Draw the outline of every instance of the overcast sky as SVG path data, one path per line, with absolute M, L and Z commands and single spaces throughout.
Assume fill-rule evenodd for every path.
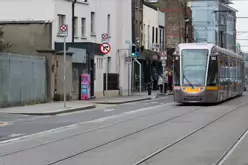
M 237 17 L 247 17 L 247 18 L 237 18 L 237 31 L 240 33 L 237 33 L 237 39 L 247 39 L 247 40 L 237 40 L 241 45 L 241 47 L 242 51 L 247 52 L 248 52 L 248 5 L 248 0 L 233 0 L 233 3 L 235 4 L 231 5 L 231 6 L 238 10 L 237 15 Z M 246 33 L 244 32 L 245 30 L 246 32 Z

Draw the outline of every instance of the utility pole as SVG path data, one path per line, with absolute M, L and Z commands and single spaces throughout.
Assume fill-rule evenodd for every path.
M 75 14 L 75 5 L 77 1 L 78 0 L 73 0 L 72 5 L 72 43 L 74 43 L 74 38 L 75 34 L 74 36 L 75 32 L 74 30 L 75 22 L 75 18 L 74 20 Z

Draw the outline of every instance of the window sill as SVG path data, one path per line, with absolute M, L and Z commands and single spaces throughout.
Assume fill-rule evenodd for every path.
M 87 37 L 83 37 L 82 35 L 81 39 L 87 40 Z
M 79 39 L 79 37 L 78 36 L 74 36 L 75 39 Z
M 96 37 L 96 34 L 93 33 L 89 34 L 93 37 Z

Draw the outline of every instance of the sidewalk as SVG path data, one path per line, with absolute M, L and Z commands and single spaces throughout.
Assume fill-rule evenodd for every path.
M 69 113 L 71 112 L 84 110 L 88 109 L 92 109 L 96 107 L 94 104 L 90 104 L 83 101 L 69 101 L 71 102 L 67 102 L 67 105 L 65 109 L 64 107 L 64 103 L 62 102 L 55 102 L 40 104 L 17 107 L 3 108 L 0 109 L 0 113 L 16 114 L 29 115 L 55 115 L 65 113 Z
M 64 108 L 64 104 L 62 100 L 62 102 L 55 102 L 40 104 L 17 107 L 1 108 L 0 109 L 0 113 L 16 114 L 29 115 L 55 115 L 64 113 L 68 113 L 72 112 L 79 111 L 96 108 L 96 104 L 122 104 L 141 101 L 148 100 L 159 97 L 160 96 L 168 96 L 168 94 L 161 94 L 157 91 L 152 91 L 152 95 L 148 96 L 147 92 L 142 92 L 140 97 L 139 93 L 134 93 L 134 95 L 130 96 L 123 96 L 107 98 L 109 99 L 107 101 L 106 98 L 96 99 L 84 101 L 83 100 L 71 101 L 66 102 L 66 108 Z
M 111 98 L 106 99 L 106 98 L 101 99 L 97 99 L 93 101 L 93 103 L 98 104 L 122 104 L 134 102 L 149 100 L 160 97 L 161 96 L 167 96 L 172 94 L 174 93 L 166 93 L 168 94 L 161 93 L 158 91 L 152 91 L 152 94 L 150 95 L 149 96 L 147 90 L 146 92 L 142 92 L 140 96 L 140 93 L 134 93 L 134 95 L 128 96 L 122 96 Z

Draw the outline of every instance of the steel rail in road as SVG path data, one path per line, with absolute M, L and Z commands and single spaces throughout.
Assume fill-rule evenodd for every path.
M 173 142 L 168 145 L 165 146 L 161 148 L 149 155 L 138 161 L 134 164 L 132 165 L 140 165 L 144 163 L 149 160 L 150 160 L 154 157 L 158 155 L 162 152 L 170 148 L 175 145 L 191 136 L 196 133 L 202 130 L 208 126 L 214 123 L 220 119 L 233 112 L 237 110 L 240 110 L 238 109 L 248 103 L 248 101 L 246 101 L 227 112 L 222 115 L 219 117 L 213 120 L 207 124 L 204 125 L 199 128 L 198 128 L 184 136 Z M 221 165 L 219 164 L 218 164 L 224 157 L 227 153 L 229 153 L 227 152 L 215 165 Z M 231 149 L 227 150 L 229 151 Z
M 77 156 L 81 155 L 85 153 L 96 149 L 107 145 L 112 143 L 123 139 L 128 137 L 142 132 L 150 129 L 161 125 L 173 120 L 187 115 L 203 109 L 207 107 L 202 107 L 194 109 L 189 112 L 178 115 L 175 116 L 158 123 L 152 125 L 144 128 L 125 135 L 115 139 L 96 146 L 89 149 L 85 150 L 82 151 L 69 156 L 50 163 L 47 165 L 53 165 L 64 161 L 67 160 L 71 159 Z M 173 107 L 173 109 L 180 108 L 180 106 L 178 107 Z M 165 111 L 160 111 L 163 112 Z
M 150 113 L 145 114 L 135 117 L 134 117 L 127 119 L 116 122 L 115 122 L 91 129 L 86 131 L 80 132 L 76 134 L 61 138 L 56 140 L 48 141 L 38 145 L 34 145 L 23 149 L 8 153 L 0 155 L 0 158 L 6 156 L 7 156 L 18 153 L 32 149 L 47 145 L 62 141 L 79 136 L 83 135 L 84 134 L 100 130 L 101 129 L 107 128 L 113 126 L 124 123 L 130 121 L 147 116 L 151 115 L 156 114 L 162 113 L 168 110 L 175 109 L 178 107 L 172 107 L 170 106 L 155 112 L 154 111 Z M 159 107 L 162 106 L 166 105 L 165 103 L 164 105 L 160 105 Z M 156 106 L 152 108 L 154 108 L 158 107 L 159 106 Z M 89 122 L 84 122 L 87 123 Z M 151 108 L 153 107 L 149 107 Z M 96 120 L 98 120 L 97 118 Z
M 236 148 L 246 136 L 248 133 L 248 127 L 237 139 L 226 151 L 214 165 L 223 165 L 225 162 Z

